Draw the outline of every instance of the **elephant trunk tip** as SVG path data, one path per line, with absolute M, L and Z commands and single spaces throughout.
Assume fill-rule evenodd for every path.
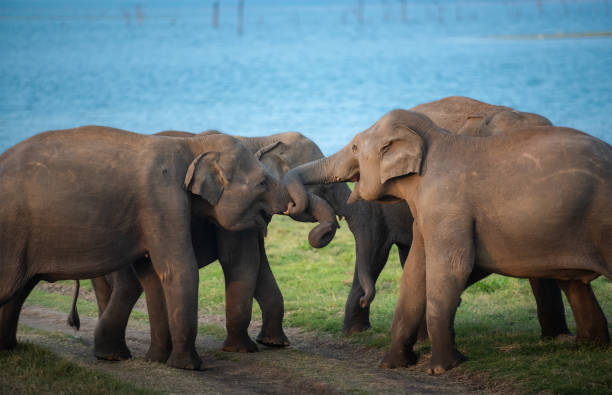
M 365 291 L 365 293 L 360 299 L 360 306 L 363 310 L 364 309 L 370 306 L 371 303 L 374 298 L 375 293 L 374 289 L 370 289 L 370 290 Z
M 318 225 L 309 232 L 308 240 L 310 245 L 315 248 L 322 248 L 329 244 L 334 237 L 337 229 L 339 228 L 339 223 L 335 222 L 323 222 Z

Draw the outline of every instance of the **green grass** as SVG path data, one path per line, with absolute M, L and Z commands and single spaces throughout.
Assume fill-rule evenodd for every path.
M 31 304 L 55 309 L 66 312 L 66 316 L 70 311 L 73 297 L 60 294 L 46 292 L 35 288 L 31 293 L 26 301 L 26 304 Z M 98 308 L 96 303 L 85 300 L 81 297 L 78 301 L 77 308 L 79 315 L 94 317 L 97 317 L 98 313 Z M 130 319 L 143 320 L 147 318 L 147 314 L 133 309 Z M 81 281 L 81 283 L 89 283 L 89 281 Z M 72 283 L 70 280 L 67 284 Z
M 48 393 L 81 394 L 85 393 L 90 394 L 126 393 L 133 394 L 151 394 L 152 390 L 144 390 L 131 384 L 122 382 L 108 375 L 95 370 L 82 367 L 61 358 L 45 348 L 25 342 L 21 342 L 14 351 L 0 351 L 0 393 L 7 394 L 33 394 Z
M 523 391 L 530 392 L 548 391 L 558 393 L 608 393 L 612 392 L 612 348 L 590 348 L 586 346 L 577 346 L 571 341 L 542 341 L 533 298 L 528 281 L 498 276 L 490 276 L 464 292 L 455 323 L 458 347 L 469 359 L 456 370 L 460 372 L 480 372 L 492 380 L 510 384 Z M 285 325 L 317 331 L 322 331 L 341 336 L 344 305 L 352 282 L 354 262 L 354 241 L 345 221 L 330 245 L 320 250 L 312 249 L 307 242 L 307 235 L 313 224 L 296 223 L 285 217 L 275 216 L 269 229 L 266 245 L 269 261 L 285 300 Z M 397 256 L 397 250 L 393 249 L 387 266 L 383 271 L 377 283 L 377 294 L 371 308 L 372 330 L 350 337 L 350 341 L 386 349 L 390 343 L 390 329 L 397 298 L 401 270 Z M 199 304 L 200 310 L 210 314 L 224 315 L 224 280 L 220 265 L 214 263 L 200 271 Z M 612 284 L 601 277 L 593 282 L 593 288 L 607 317 L 612 320 Z M 27 303 L 41 304 L 69 311 L 71 297 L 51 297 L 40 291 L 34 291 Z M 95 316 L 97 312 L 95 304 L 80 299 L 79 312 Z M 200 326 L 199 331 L 220 337 L 224 335 L 215 325 Z M 575 332 L 573 317 L 566 300 L 566 313 L 571 330 Z M 261 313 L 255 302 L 252 318 L 261 320 Z M 417 347 L 421 353 L 428 353 L 431 347 L 426 343 Z M 147 317 L 141 313 L 131 318 L 141 320 Z
M 458 370 L 485 372 L 491 379 L 507 382 L 527 392 L 539 392 L 545 390 L 558 393 L 572 393 L 586 391 L 593 393 L 608 393 L 612 391 L 612 347 L 594 348 L 575 345 L 573 341 L 540 341 L 540 328 L 537 319 L 535 302 L 531 293 L 528 281 L 493 275 L 464 292 L 455 323 L 458 347 L 469 358 Z M 284 217 L 275 217 L 269 231 L 266 245 L 271 266 L 285 298 L 286 320 L 288 325 L 341 335 L 344 306 L 352 281 L 354 262 L 354 241 L 345 222 L 330 246 L 320 250 L 309 248 L 305 240 L 311 225 L 295 223 Z M 390 344 L 390 330 L 398 292 L 401 269 L 394 247 L 389 260 L 378 281 L 376 298 L 371 307 L 372 330 L 352 337 L 352 341 L 385 348 Z M 612 320 L 612 283 L 600 277 L 591 284 L 606 315 Z M 575 332 L 575 324 L 569 305 L 565 299 L 567 320 L 571 330 Z M 430 346 L 426 343 L 419 347 L 422 354 L 430 351 Z M 203 281 L 209 275 L 204 272 L 200 275 Z M 254 312 L 254 317 L 260 317 L 260 312 Z M 206 300 L 206 295 L 201 293 L 200 298 Z M 205 270 L 219 270 L 213 267 Z

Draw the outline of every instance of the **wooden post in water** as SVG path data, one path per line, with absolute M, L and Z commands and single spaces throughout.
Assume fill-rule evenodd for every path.
M 219 1 L 213 1 L 213 14 L 212 27 L 214 28 L 218 28 L 219 24 Z
M 142 24 L 144 17 L 140 5 L 136 5 L 135 10 L 137 16 L 138 24 Z
M 567 15 L 568 12 L 566 0 L 562 0 L 563 10 L 563 14 L 566 15 Z
M 239 0 L 238 4 L 237 25 L 237 31 L 239 35 L 242 35 L 243 31 L 244 8 L 244 0 Z

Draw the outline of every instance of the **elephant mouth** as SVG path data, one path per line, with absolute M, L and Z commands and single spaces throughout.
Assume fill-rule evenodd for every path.
M 350 182 L 356 182 L 360 181 L 360 172 L 358 172 L 352 176 L 347 180 Z

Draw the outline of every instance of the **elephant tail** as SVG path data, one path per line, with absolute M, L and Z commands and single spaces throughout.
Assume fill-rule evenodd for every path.
M 80 320 L 79 315 L 77 309 L 77 301 L 79 293 L 80 288 L 80 284 L 79 280 L 75 280 L 75 288 L 73 296 L 73 300 L 70 313 L 67 320 L 68 325 L 75 328 L 76 330 L 80 330 Z

